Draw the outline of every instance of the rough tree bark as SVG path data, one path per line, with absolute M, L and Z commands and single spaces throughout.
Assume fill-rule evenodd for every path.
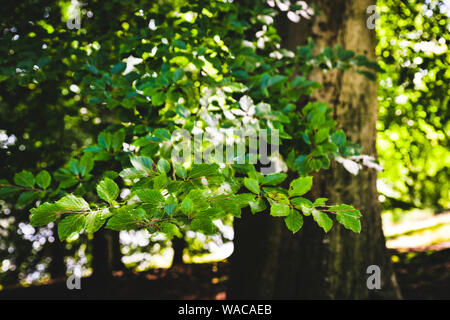
M 362 212 L 362 232 L 357 235 L 335 223 L 331 231 L 326 235 L 310 217 L 305 218 L 303 229 L 294 237 L 279 220 L 264 215 L 252 216 L 247 212 L 235 224 L 235 252 L 231 258 L 231 275 L 228 296 L 232 298 L 295 298 L 342 299 L 401 298 L 385 245 L 376 186 L 376 172 L 372 169 L 364 169 L 355 177 L 338 164 L 332 163 L 331 168 L 315 176 L 311 197 L 328 197 L 330 203 L 350 203 Z M 344 48 L 366 56 L 375 61 L 375 31 L 366 28 L 366 8 L 374 2 L 369 0 L 322 0 L 311 2 L 317 6 L 321 14 L 310 21 L 304 20 L 296 24 L 282 20 L 280 27 L 285 46 L 292 49 L 306 42 L 308 37 L 312 37 L 318 49 L 339 44 Z M 327 72 L 315 71 L 310 78 L 323 84 L 323 88 L 316 92 L 313 99 L 326 102 L 334 109 L 334 117 L 350 139 L 362 146 L 364 154 L 376 156 L 377 83 L 352 72 L 331 71 Z M 366 271 L 369 265 L 378 265 L 381 269 L 381 290 L 368 290 L 366 283 L 369 276 Z

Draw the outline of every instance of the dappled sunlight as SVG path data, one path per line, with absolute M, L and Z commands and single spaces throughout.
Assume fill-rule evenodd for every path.
M 210 253 L 198 256 L 192 256 L 186 255 L 184 256 L 184 260 L 188 263 L 208 263 L 212 262 L 221 261 L 227 258 L 232 254 L 233 250 L 233 243 L 229 242 L 223 245 L 212 250 L 212 252 Z
M 388 248 L 403 249 L 421 248 L 450 241 L 450 212 L 437 215 L 434 215 L 431 211 L 421 210 L 417 210 L 409 212 L 403 213 L 402 218 L 399 218 L 399 222 L 392 223 L 392 212 L 383 214 L 383 228 L 385 236 L 387 240 L 386 244 Z

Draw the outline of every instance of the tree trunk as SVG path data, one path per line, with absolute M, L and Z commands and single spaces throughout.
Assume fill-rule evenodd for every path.
M 172 247 L 174 251 L 174 253 L 172 263 L 172 267 L 178 265 L 182 265 L 184 264 L 183 257 L 184 250 L 186 247 L 186 242 L 183 234 L 183 238 L 174 237 L 171 242 L 172 242 Z
M 111 277 L 112 277 L 112 272 L 116 270 L 124 270 L 125 268 L 121 260 L 122 255 L 120 249 L 119 233 L 110 230 L 102 229 L 99 232 L 95 233 L 92 243 L 92 258 L 93 278 L 100 281 L 105 281 Z
M 51 260 L 49 264 L 48 271 L 52 279 L 62 278 L 66 277 L 66 265 L 64 260 L 65 254 L 65 246 L 56 235 L 54 242 L 50 244 L 49 248 Z M 57 234 L 57 227 L 56 224 L 53 228 L 53 234 Z
M 232 266 L 229 298 L 282 298 L 355 299 L 378 298 L 401 298 L 385 245 L 376 186 L 376 172 L 372 169 L 363 168 L 357 176 L 350 175 L 340 164 L 332 163 L 331 168 L 314 176 L 314 188 L 310 195 L 314 198 L 319 196 L 329 198 L 329 203 L 351 203 L 363 213 L 361 234 L 354 234 L 336 223 L 328 234 L 324 233 L 310 217 L 306 217 L 301 231 L 294 236 L 279 222 L 273 223 L 261 230 L 257 224 L 269 219 L 261 215 L 250 218 L 246 215 L 235 223 L 235 252 L 231 259 Z M 321 13 L 310 21 L 303 20 L 296 24 L 283 20 L 280 31 L 286 47 L 292 49 L 304 43 L 308 37 L 312 37 L 318 49 L 339 44 L 344 48 L 366 56 L 375 61 L 375 31 L 366 28 L 366 8 L 374 2 L 367 0 L 323 0 L 314 2 Z M 376 156 L 377 83 L 352 72 L 334 70 L 329 72 L 315 71 L 309 78 L 323 84 L 323 88 L 315 92 L 313 99 L 326 102 L 334 109 L 334 117 L 349 139 L 361 145 L 363 154 Z M 369 276 L 366 272 L 369 265 L 378 265 L 381 270 L 381 290 L 368 290 L 366 282 Z M 242 281 L 248 275 L 252 275 L 253 280 Z M 276 242 L 268 243 L 275 236 Z M 253 254 L 252 260 L 245 258 Z
M 274 296 L 275 286 L 279 261 L 279 250 L 282 231 L 281 219 L 272 217 L 266 212 L 253 215 L 247 207 L 243 209 L 242 215 L 241 219 L 236 219 L 234 223 L 234 250 L 231 259 L 231 268 L 230 281 L 227 292 L 227 298 L 234 299 L 261 299 L 265 298 L 269 299 Z
M 108 230 L 109 235 L 109 239 L 111 247 L 110 251 L 112 264 L 112 270 L 115 271 L 125 271 L 127 270 L 125 266 L 122 261 L 122 256 L 120 241 L 120 232 L 115 231 L 111 230 Z

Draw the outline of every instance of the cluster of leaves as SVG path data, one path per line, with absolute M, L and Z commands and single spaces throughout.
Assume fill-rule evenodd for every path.
M 385 207 L 407 209 L 414 207 L 422 208 L 427 207 L 440 211 L 450 207 L 449 183 L 450 163 L 449 140 L 449 85 L 450 73 L 448 69 L 450 58 L 448 47 L 450 36 L 448 31 L 449 19 L 448 3 L 444 1 L 399 1 L 383 0 L 378 5 L 380 9 L 380 23 L 377 29 L 378 40 L 377 51 L 384 73 L 380 75 L 379 98 L 378 148 L 380 160 L 384 167 L 380 177 L 384 183 L 381 192 L 386 196 Z
M 303 224 L 301 212 L 306 216 L 312 215 L 315 221 L 327 232 L 332 228 L 332 221 L 326 213 L 336 214 L 337 221 L 354 232 L 359 232 L 361 228 L 359 220 L 361 213 L 350 205 L 326 205 L 326 198 L 319 198 L 313 202 L 301 196 L 310 190 L 313 182 L 311 176 L 299 177 L 291 182 L 288 190 L 278 187 L 287 177 L 287 173 L 262 174 L 253 169 L 247 172 L 249 177 L 234 179 L 231 167 L 221 173 L 217 164 L 194 164 L 189 171 L 182 166 L 175 167 L 172 172 L 180 180 L 171 180 L 168 176 L 172 170 L 168 161 L 161 158 L 155 166 L 149 157 L 136 156 L 131 158 L 132 168 L 124 169 L 120 175 L 129 179 L 131 173 L 133 178 L 140 177 L 139 181 L 132 186 L 132 193 L 138 197 L 128 201 L 118 201 L 119 187 L 112 179 L 106 177 L 96 185 L 97 196 L 105 202 L 92 208 L 86 200 L 73 194 L 68 194 L 55 202 L 44 202 L 36 208 L 31 209 L 31 224 L 35 226 L 43 226 L 55 221 L 64 216 L 58 225 L 58 236 L 63 240 L 78 234 L 84 230 L 89 234 L 98 230 L 106 223 L 106 227 L 115 230 L 129 230 L 143 227 L 153 232 L 160 231 L 166 234 L 169 238 L 181 234 L 178 228 L 189 222 L 192 230 L 213 235 L 217 230 L 212 220 L 220 219 L 230 214 L 239 218 L 241 214 L 241 209 L 248 206 L 254 214 L 265 210 L 270 206 L 270 215 L 284 218 L 287 228 L 293 232 L 299 231 Z M 35 177 L 29 171 L 22 171 L 14 176 L 15 185 L 8 185 L 0 190 L 12 193 L 23 190 L 19 198 L 29 198 L 30 194 L 42 193 L 50 185 L 51 177 L 47 171 L 42 171 Z M 234 192 L 222 194 L 213 191 L 225 183 L 233 184 Z M 241 183 L 249 192 L 236 193 L 241 189 Z M 200 178 L 205 178 L 209 183 L 205 186 Z
M 217 1 L 175 1 L 145 5 L 134 3 L 136 11 L 122 22 L 113 33 L 100 35 L 88 26 L 78 31 L 70 45 L 82 54 L 70 56 L 71 90 L 76 91 L 88 110 L 105 110 L 109 124 L 97 137 L 97 142 L 74 154 L 67 164 L 50 174 L 41 169 L 35 177 L 31 172 L 22 171 L 14 175 L 13 183 L 2 179 L 0 187 L 1 198 L 17 199 L 18 205 L 26 207 L 37 201 L 39 205 L 31 210 L 31 225 L 42 226 L 58 220 L 58 234 L 61 239 L 71 238 L 83 231 L 91 234 L 103 227 L 118 230 L 145 228 L 151 232 L 161 232 L 170 237 L 179 236 L 181 227 L 213 235 L 216 231 L 215 220 L 231 216 L 240 218 L 242 208 L 249 206 L 253 213 L 268 211 L 271 215 L 283 217 L 288 228 L 295 234 L 303 224 L 303 215 L 310 216 L 327 232 L 333 224 L 328 214 L 334 214 L 338 222 L 354 232 L 360 232 L 360 212 L 349 205 L 328 205 L 323 197 L 313 202 L 303 197 L 312 187 L 311 171 L 328 168 L 333 157 L 358 155 L 358 148 L 347 139 L 343 131 L 337 130 L 328 105 L 318 102 L 307 102 L 309 94 L 321 84 L 305 79 L 314 67 L 353 70 L 371 77 L 378 65 L 339 47 L 325 49 L 316 56 L 313 41 L 293 52 L 280 48 L 280 39 L 272 21 L 277 12 L 260 2 L 239 4 Z M 230 128 L 248 130 L 278 130 L 282 141 L 279 152 L 269 156 L 279 164 L 278 172 L 264 176 L 252 165 L 212 163 L 194 164 L 190 161 L 180 162 L 170 156 L 179 142 L 172 133 L 179 128 L 192 132 L 222 131 Z M 39 85 L 41 70 L 22 68 L 20 74 L 6 73 L 2 80 L 12 86 Z M 102 16 L 97 3 L 91 4 L 95 16 Z M 52 60 L 52 53 L 46 53 L 40 59 Z M 14 60 L 14 53 L 9 53 L 8 64 Z M 95 41 L 83 33 L 96 35 Z M 259 39 L 255 38 L 254 30 L 259 30 Z M 57 30 L 64 36 L 68 30 Z M 25 41 L 33 35 L 23 36 Z M 45 32 L 55 32 L 47 27 Z M 122 5 L 119 0 L 114 5 Z
M 303 224 L 303 217 L 300 212 L 306 216 L 312 216 L 319 226 L 327 232 L 331 229 L 333 222 L 329 217 L 327 213 L 336 214 L 337 220 L 340 223 L 346 228 L 355 232 L 360 232 L 361 227 L 359 219 L 362 214 L 350 205 L 334 205 L 330 206 L 326 205 L 327 198 L 319 198 L 312 202 L 302 196 L 308 192 L 312 186 L 313 180 L 311 176 L 300 177 L 292 181 L 289 186 L 288 190 L 271 186 L 276 186 L 285 180 L 287 176 L 285 173 L 277 173 L 264 176 L 256 172 L 252 172 L 253 178 L 244 178 L 244 184 L 246 188 L 258 196 L 257 200 L 252 199 L 250 206 L 253 213 L 265 210 L 266 206 L 266 202 L 261 199 L 263 195 L 270 205 L 270 215 L 278 217 L 283 217 L 288 229 L 295 233 L 299 231 Z

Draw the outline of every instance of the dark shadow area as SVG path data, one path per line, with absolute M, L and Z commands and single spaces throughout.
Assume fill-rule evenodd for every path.
M 53 280 L 49 284 L 26 287 L 6 288 L 0 292 L 0 299 L 225 299 L 229 272 L 229 265 L 227 261 L 218 263 L 196 264 L 189 264 L 177 266 L 170 269 L 153 269 L 147 272 L 135 273 L 129 273 L 117 272 L 108 282 L 100 283 L 93 278 L 82 278 L 81 283 L 81 290 L 68 290 L 66 284 L 66 279 Z M 450 299 L 450 248 L 434 251 L 429 250 L 400 252 L 396 250 L 390 250 L 391 255 L 394 256 L 394 267 L 401 290 L 404 299 Z

